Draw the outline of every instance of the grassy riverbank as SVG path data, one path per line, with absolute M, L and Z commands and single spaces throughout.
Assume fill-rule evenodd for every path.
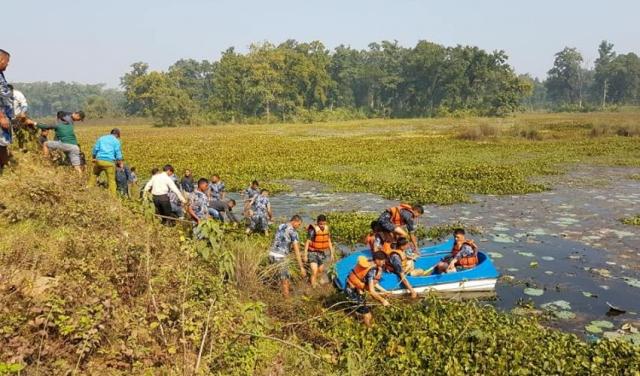
M 401 374 L 638 374 L 640 361 L 640 349 L 623 340 L 603 340 L 590 345 L 571 335 L 541 327 L 535 320 L 521 318 L 472 303 L 455 303 L 431 297 L 410 306 L 397 300 L 390 309 L 373 308 L 378 321 L 373 330 L 366 330 L 347 313 L 352 310 L 330 289 L 314 293 L 299 281 L 294 299 L 283 301 L 272 287 L 272 278 L 265 262 L 269 239 L 258 237 L 247 239 L 231 230 L 211 236 L 212 246 L 188 240 L 180 228 L 165 228 L 146 215 L 140 206 L 111 198 L 102 190 L 85 188 L 85 181 L 64 168 L 54 168 L 31 158 L 21 157 L 17 169 L 0 177 L 3 208 L 0 219 L 0 371 L 25 374 L 238 374 L 278 375 L 283 374 L 375 374 L 395 372 Z

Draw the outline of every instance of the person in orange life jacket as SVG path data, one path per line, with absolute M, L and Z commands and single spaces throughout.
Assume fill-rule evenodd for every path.
M 395 237 L 392 233 L 384 232 L 382 228 L 377 220 L 371 222 L 370 226 L 371 230 L 365 239 L 365 244 L 368 245 L 372 253 L 382 250 L 382 245 L 386 242 L 391 243 L 395 243 Z
M 367 327 L 371 327 L 372 321 L 371 309 L 366 304 L 365 298 L 367 293 L 374 299 L 384 306 L 388 306 L 391 304 L 381 294 L 376 291 L 376 288 L 382 289 L 376 286 L 380 279 L 386 262 L 387 256 L 382 252 L 375 252 L 373 255 L 373 264 L 368 260 L 366 256 L 359 256 L 357 263 L 348 276 L 345 287 L 344 292 L 348 299 L 358 305 L 356 313 L 362 316 L 362 320 Z
M 384 243 L 382 246 L 382 250 L 388 256 L 387 267 L 388 271 L 392 272 L 397 275 L 401 282 L 409 292 L 412 298 L 417 298 L 417 294 L 406 277 L 407 274 L 413 271 L 413 261 L 408 258 L 406 251 L 410 246 L 409 241 L 405 238 L 399 238 L 394 246 L 390 243 Z
M 478 252 L 476 244 L 471 239 L 467 240 L 465 237 L 465 231 L 462 229 L 455 229 L 454 234 L 455 242 L 452 249 L 451 254 L 442 259 L 436 266 L 436 270 L 441 273 L 455 272 L 457 268 L 466 269 L 476 266 L 478 262 L 477 253 Z
M 304 249 L 304 254 L 303 258 L 305 263 L 309 263 L 311 271 L 310 281 L 313 288 L 317 287 L 317 280 L 319 275 L 324 272 L 324 265 L 327 260 L 327 252 L 329 252 L 330 261 L 335 260 L 335 254 L 328 225 L 326 215 L 319 215 L 315 224 L 310 224 L 307 231 L 308 237 Z
M 418 205 L 400 204 L 399 206 L 393 207 L 386 210 L 381 214 L 378 220 L 380 226 L 384 232 L 393 233 L 397 238 L 401 237 L 411 239 L 411 247 L 416 254 L 419 254 L 417 240 L 415 233 L 418 217 L 425 213 L 422 206 Z M 406 226 L 406 230 L 402 227 Z

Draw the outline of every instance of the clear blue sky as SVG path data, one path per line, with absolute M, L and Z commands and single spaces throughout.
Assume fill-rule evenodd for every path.
M 396 40 L 406 46 L 413 46 L 418 40 L 425 39 L 446 45 L 469 44 L 489 50 L 504 49 L 510 57 L 510 62 L 518 72 L 543 77 L 553 61 L 553 54 L 566 46 L 578 47 L 588 62 L 594 62 L 598 43 L 604 39 L 614 42 L 617 52 L 640 52 L 639 0 L 542 0 L 534 1 L 502 0 L 421 1 L 415 0 L 248 0 L 244 1 L 166 0 L 25 0 L 15 1 L 3 0 L 0 4 L 3 30 L 0 47 L 12 52 L 12 62 L 7 73 L 9 81 L 73 81 L 87 83 L 105 83 L 114 88 L 131 63 L 141 61 L 149 63 L 152 69 L 165 69 L 179 58 L 217 59 L 227 47 L 234 46 L 243 52 L 251 42 L 268 40 L 277 43 L 291 38 L 303 41 L 320 40 L 331 48 L 341 44 L 363 49 L 371 41 Z

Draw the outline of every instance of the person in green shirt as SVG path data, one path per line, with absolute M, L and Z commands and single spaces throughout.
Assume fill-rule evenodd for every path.
M 67 154 L 68 157 L 71 164 L 78 173 L 82 173 L 80 150 L 76 135 L 75 135 L 73 123 L 60 123 L 53 125 L 40 124 L 29 120 L 31 123 L 28 124 L 43 130 L 55 130 L 55 136 L 54 140 L 46 141 L 43 145 L 43 150 L 45 157 L 49 157 L 50 150 L 59 150 Z

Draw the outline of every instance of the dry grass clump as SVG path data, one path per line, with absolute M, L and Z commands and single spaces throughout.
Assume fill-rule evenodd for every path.
M 499 134 L 499 130 L 496 126 L 489 124 L 481 124 L 473 126 L 466 127 L 458 133 L 457 138 L 463 140 L 476 141 L 485 139 L 490 138 L 496 138 Z

